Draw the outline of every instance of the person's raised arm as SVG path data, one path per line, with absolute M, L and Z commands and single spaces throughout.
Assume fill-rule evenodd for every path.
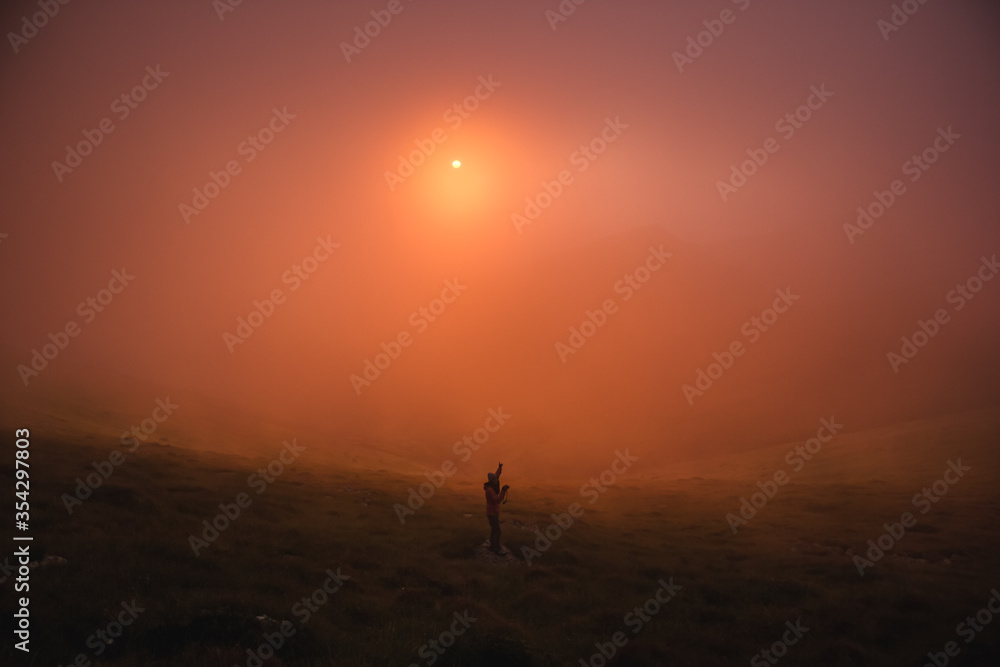
M 502 472 L 502 468 L 503 466 L 502 462 L 498 464 L 498 468 L 495 473 L 498 478 L 499 478 Z

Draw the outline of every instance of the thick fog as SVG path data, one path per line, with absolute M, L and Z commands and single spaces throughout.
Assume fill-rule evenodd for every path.
M 2 393 L 10 411 L 68 412 L 116 432 L 141 421 L 165 395 L 180 405 L 168 424 L 175 443 L 227 452 L 256 451 L 294 434 L 330 456 L 366 451 L 417 470 L 460 455 L 456 442 L 490 430 L 474 465 L 513 461 L 526 476 L 560 476 L 610 459 L 627 446 L 651 468 L 805 436 L 831 416 L 850 429 L 996 405 L 1000 235 L 997 230 L 998 14 L 990 2 L 926 3 L 910 14 L 887 3 L 484 2 L 201 2 L 68 4 L 34 30 L 20 22 L 38 7 L 19 2 L 3 11 L 10 47 L 3 66 L 0 279 L 4 309 Z

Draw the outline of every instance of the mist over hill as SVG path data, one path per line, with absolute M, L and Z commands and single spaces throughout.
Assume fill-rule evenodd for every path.
M 567 475 L 599 466 L 618 447 L 632 447 L 650 468 L 809 436 L 821 417 L 835 417 L 852 428 L 878 426 L 930 413 L 943 414 L 996 404 L 996 357 L 990 354 L 1000 323 L 988 291 L 957 308 L 954 285 L 974 276 L 983 262 L 972 249 L 933 253 L 934 262 L 914 271 L 913 253 L 874 254 L 847 244 L 831 246 L 821 237 L 764 235 L 729 244 L 685 243 L 657 226 L 645 226 L 543 254 L 513 251 L 494 260 L 443 274 L 439 284 L 412 286 L 407 295 L 371 293 L 365 305 L 338 302 L 332 277 L 299 303 L 282 306 L 230 356 L 227 370 L 202 383 L 157 383 L 147 370 L 126 374 L 81 364 L 71 348 L 29 387 L 8 387 L 12 401 L 30 403 L 87 401 L 94 406 L 113 406 L 123 426 L 143 419 L 157 397 L 169 395 L 183 406 L 166 426 L 187 446 L 246 454 L 297 433 L 334 458 L 381 452 L 393 467 L 432 466 L 459 453 L 453 445 L 482 428 L 492 409 L 510 415 L 490 438 L 482 464 L 497 458 L 514 461 L 529 475 Z M 355 335 L 352 345 L 300 324 L 322 306 L 371 336 Z M 894 368 L 890 356 L 942 307 L 952 313 L 913 359 Z M 201 359 L 193 356 L 184 371 L 197 378 Z M 452 303 L 435 302 L 446 291 Z

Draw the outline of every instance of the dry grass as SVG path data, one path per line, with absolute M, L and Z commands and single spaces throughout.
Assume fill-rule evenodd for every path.
M 259 646 L 270 619 L 291 620 L 297 632 L 265 665 L 427 665 L 417 649 L 449 627 L 454 613 L 469 610 L 477 621 L 435 665 L 578 665 L 620 629 L 630 640 L 611 665 L 741 665 L 781 636 L 785 622 L 800 618 L 810 631 L 784 661 L 790 665 L 914 665 L 955 637 L 955 624 L 984 606 L 991 589 L 999 585 L 1000 529 L 995 422 L 970 424 L 967 419 L 943 429 L 884 430 L 824 451 L 827 462 L 802 471 L 735 537 L 723 519 L 754 487 L 759 471 L 781 468 L 781 448 L 759 452 L 753 475 L 664 481 L 623 479 L 591 507 L 571 488 L 519 488 L 503 515 L 505 544 L 517 553 L 573 501 L 582 501 L 587 512 L 532 564 L 493 565 L 474 559 L 473 550 L 487 534 L 480 489 L 447 485 L 402 526 L 392 510 L 414 480 L 381 473 L 318 469 L 304 457 L 259 496 L 245 484 L 252 463 L 169 447 L 141 448 L 70 517 L 59 500 L 94 459 L 106 458 L 110 449 L 77 443 L 35 441 L 31 468 L 35 559 L 58 554 L 69 563 L 34 570 L 31 589 L 34 635 L 32 659 L 23 661 L 4 640 L 3 664 L 70 664 L 79 652 L 95 658 L 85 641 L 124 600 L 136 599 L 146 610 L 96 665 L 246 665 L 246 649 Z M 975 468 L 862 579 L 849 554 L 911 507 L 910 496 L 940 476 L 946 460 L 960 456 Z M 248 490 L 254 502 L 200 557 L 194 557 L 187 538 L 225 502 Z M 669 578 L 684 588 L 636 635 L 623 618 Z M 324 583 L 327 568 L 349 574 L 349 582 L 303 624 L 292 606 Z M 1000 657 L 1000 620 L 963 649 L 957 665 L 996 665 Z M 865 471 L 879 471 L 878 457 L 896 456 L 907 437 L 920 454 L 903 472 L 886 457 L 883 479 L 849 477 L 850 457 L 865 451 Z M 13 470 L 0 466 L 6 488 Z M 824 465 L 841 472 L 823 477 Z

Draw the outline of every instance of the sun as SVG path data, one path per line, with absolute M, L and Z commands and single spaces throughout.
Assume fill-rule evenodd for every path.
M 461 167 L 461 162 L 458 160 L 454 160 L 452 163 L 453 168 L 455 168 L 457 169 Z

